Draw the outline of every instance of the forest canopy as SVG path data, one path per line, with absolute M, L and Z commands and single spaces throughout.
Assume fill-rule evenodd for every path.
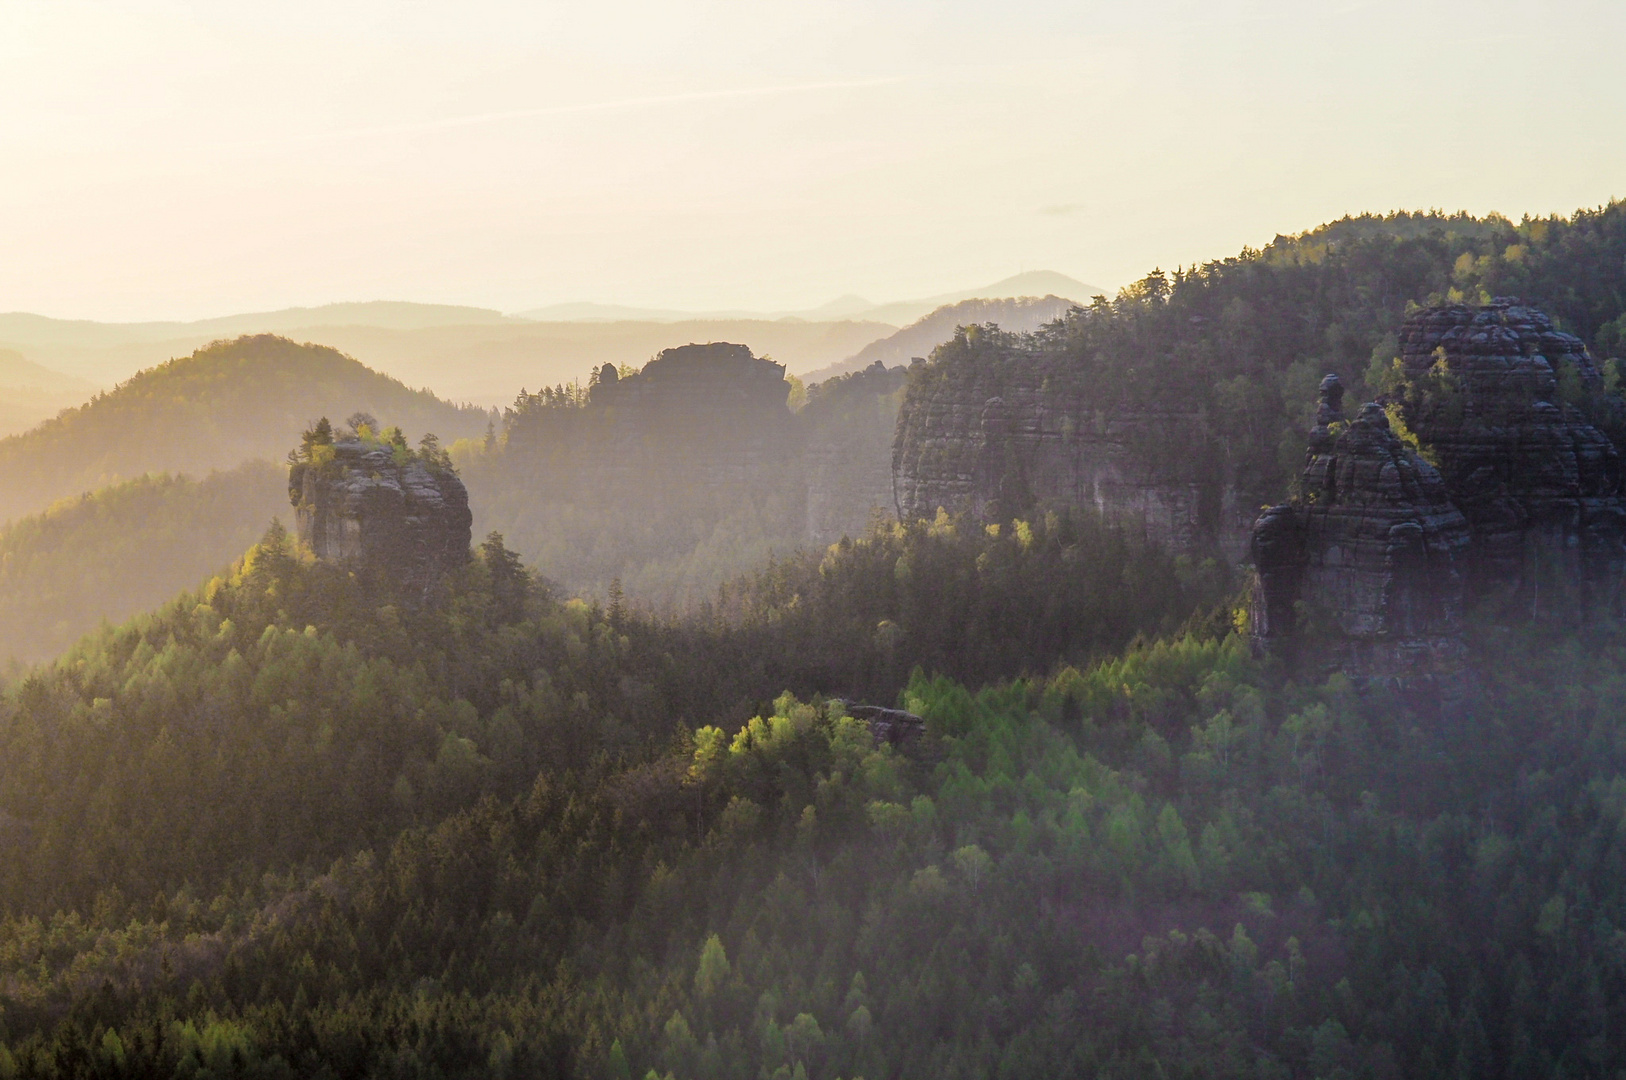
M 495 531 L 416 601 L 315 556 L 277 524 L 216 576 L 7 679 L 0 705 L 0 1076 L 546 1076 L 627 1079 L 853 1080 L 858 1077 L 1324 1077 L 1612 1075 L 1626 1069 L 1626 680 L 1617 623 L 1469 625 L 1471 672 L 1458 699 L 1426 702 L 1382 682 L 1293 667 L 1252 647 L 1245 576 L 1215 559 L 1172 553 L 1085 508 L 1039 507 L 977 522 L 947 514 L 851 529 L 833 544 L 789 543 L 808 522 L 805 484 L 788 469 L 738 503 L 700 503 L 584 553 L 572 545 L 626 520 L 625 507 L 532 525 L 526 549 Z M 1187 394 L 1230 432 L 1261 497 L 1283 495 L 1321 373 L 1381 377 L 1408 304 L 1515 294 L 1543 306 L 1606 359 L 1623 339 L 1626 208 L 1618 204 L 1567 219 L 1511 221 L 1428 215 L 1352 218 L 1188 271 L 1158 272 L 1029 336 L 973 326 L 908 373 L 880 368 L 810 389 L 797 413 L 776 398 L 757 447 L 846 434 L 869 454 L 888 401 L 950 360 L 996 365 L 1031 352 L 1068 358 L 1110 403 Z M 191 536 L 208 559 L 236 533 L 199 524 L 264 477 L 250 467 L 236 485 L 155 476 L 67 502 L 0 534 L 19 619 L 41 619 L 25 586 Z M 504 481 L 513 519 L 592 401 L 592 387 L 522 396 L 503 429 L 479 427 L 452 457 L 358 416 L 356 433 L 465 471 L 476 496 Z M 693 583 L 684 609 L 641 603 L 621 574 Z M 296 465 L 321 467 L 325 404 L 300 420 Z

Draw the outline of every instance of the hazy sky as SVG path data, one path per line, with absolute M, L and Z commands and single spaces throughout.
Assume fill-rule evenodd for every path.
M 1151 268 L 1214 258 L 1353 211 L 1437 207 L 1518 214 L 1566 212 L 1626 195 L 1626 3 L 1610 2 L 1019 2 L 576 2 L 44 2 L 3 0 L 0 24 L 0 309 L 106 319 L 189 318 L 326 301 L 389 298 L 474 304 L 512 310 L 575 299 L 688 308 L 812 306 L 849 291 L 880 301 L 934 294 L 1044 267 L 1114 288 Z

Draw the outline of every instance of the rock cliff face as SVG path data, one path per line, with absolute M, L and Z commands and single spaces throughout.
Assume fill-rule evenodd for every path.
M 1268 509 L 1255 526 L 1251 547 L 1260 582 L 1253 628 L 1263 642 L 1290 651 L 1301 643 L 1314 643 L 1319 661 L 1354 676 L 1382 676 L 1406 687 L 1455 671 L 1462 660 L 1463 561 L 1471 539 L 1467 520 L 1451 501 L 1439 472 L 1399 440 L 1382 406 L 1369 402 L 1352 422 L 1344 422 L 1340 381 L 1333 375 L 1325 380 L 1297 501 Z
M 1553 586 L 1576 595 L 1566 598 L 1587 606 L 1616 604 L 1621 575 L 1626 569 L 1626 502 L 1622 498 L 1622 460 L 1614 443 L 1584 414 L 1583 404 L 1600 419 L 1618 417 L 1619 401 L 1602 393 L 1601 376 L 1580 339 L 1555 331 L 1544 312 L 1501 300 L 1485 307 L 1449 306 L 1423 310 L 1407 320 L 1400 335 L 1402 365 L 1412 388 L 1405 403 L 1406 420 L 1437 460 L 1451 497 L 1471 524 L 1474 540 L 1466 569 L 1474 595 L 1505 600 L 1525 592 L 1539 615 L 1542 601 L 1535 591 Z
M 1576 616 L 1618 605 L 1621 577 L 1626 568 L 1626 504 L 1618 450 L 1587 415 L 1616 416 L 1620 402 L 1604 392 L 1600 375 L 1579 339 L 1556 332 L 1541 312 L 1503 301 L 1482 307 L 1444 306 L 1421 310 L 1407 320 L 1400 335 L 1403 385 L 1388 408 L 1403 418 L 1432 463 L 1403 445 L 1382 405 L 1370 402 L 1345 424 L 1337 378 L 1327 378 L 1297 498 L 1266 511 L 1253 530 L 1252 551 L 1259 578 L 1254 629 L 1263 644 L 1353 674 L 1421 687 L 1461 666 L 1463 606 L 1483 604 L 1537 617 Z
M 1144 528 L 1149 537 L 1179 552 L 1219 549 L 1234 562 L 1244 558 L 1251 516 L 1240 507 L 1222 442 L 1214 437 L 1202 413 L 1182 406 L 1176 393 L 1159 409 L 1104 409 L 1083 376 L 1063 358 L 1015 353 L 983 362 L 937 361 L 915 374 L 901 408 L 894 441 L 892 466 L 896 512 L 903 519 L 934 516 L 938 508 L 987 520 L 1005 518 L 1045 502 L 1094 507 L 1107 517 Z
M 350 437 L 319 450 L 316 460 L 296 462 L 290 470 L 289 495 L 296 512 L 298 536 L 318 557 L 382 577 L 397 584 L 406 595 L 426 593 L 448 570 L 468 560 L 472 519 L 465 487 L 450 466 L 401 447 Z

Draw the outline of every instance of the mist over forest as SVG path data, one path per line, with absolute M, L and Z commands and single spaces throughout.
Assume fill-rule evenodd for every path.
M 1592 1076 L 1626 1069 L 1626 611 L 1626 203 L 1557 216 L 1355 215 L 1190 267 L 1153 270 L 1111 295 L 1050 274 L 891 308 L 855 298 L 791 318 L 574 308 L 518 313 L 386 303 L 138 327 L 0 316 L 0 398 L 25 419 L 0 450 L 0 1076 L 556 1076 L 619 1080 L 1135 1076 Z

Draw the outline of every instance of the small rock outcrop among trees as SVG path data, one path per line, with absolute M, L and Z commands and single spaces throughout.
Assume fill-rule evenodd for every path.
M 466 489 L 433 435 L 426 435 L 415 451 L 397 427 L 375 434 L 362 416 L 348 434 L 336 437 L 326 417 L 304 435 L 301 447 L 290 456 L 289 495 L 296 512 L 298 537 L 318 558 L 342 564 L 393 583 L 407 595 L 427 593 L 451 569 L 468 561 L 472 520 Z

